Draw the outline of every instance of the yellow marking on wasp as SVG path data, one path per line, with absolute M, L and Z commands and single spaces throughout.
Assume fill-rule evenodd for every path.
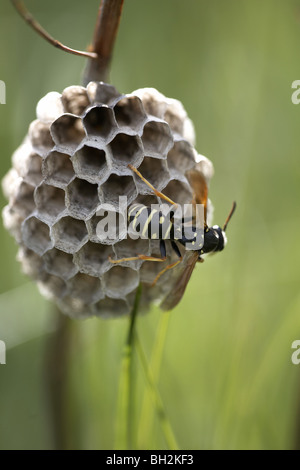
M 139 207 L 139 206 L 140 205 L 135 205 L 131 207 L 128 213 L 129 217 L 132 213 L 133 212 Z
M 159 220 L 159 223 L 162 224 L 164 222 L 165 218 L 166 217 L 161 216 Z
M 167 239 L 169 234 L 171 230 L 172 224 L 172 222 L 170 222 L 169 226 L 165 234 L 165 237 L 163 238 Z
M 148 227 L 154 215 L 154 214 L 158 212 L 157 210 L 153 209 L 150 214 L 144 226 L 144 228 L 142 232 L 142 236 L 145 236 L 148 229 Z
M 134 219 L 133 222 L 132 226 L 135 231 L 135 229 L 138 217 L 144 209 L 148 209 L 147 208 L 146 206 L 143 206 L 136 214 Z

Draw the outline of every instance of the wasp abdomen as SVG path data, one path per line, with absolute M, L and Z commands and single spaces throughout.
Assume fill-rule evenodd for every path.
M 136 204 L 129 209 L 128 216 L 128 222 L 133 230 L 141 236 L 141 238 L 163 240 L 170 239 L 174 239 L 174 226 L 171 220 L 171 213 L 164 215 L 161 210 L 139 204 Z

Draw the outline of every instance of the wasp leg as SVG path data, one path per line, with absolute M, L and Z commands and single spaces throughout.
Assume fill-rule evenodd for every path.
M 154 280 L 151 286 L 153 287 L 157 282 L 160 277 L 168 270 L 171 269 L 177 265 L 182 261 L 182 257 L 178 247 L 174 241 L 172 239 L 171 243 L 173 250 L 179 258 L 177 261 L 172 263 L 167 266 L 161 271 L 158 274 Z M 164 241 L 163 242 L 164 246 L 164 250 L 166 250 Z M 166 251 L 165 252 L 165 258 L 166 256 Z M 162 249 L 162 244 L 161 246 L 161 251 Z
M 140 254 L 134 257 L 122 258 L 117 260 L 113 260 L 109 255 L 109 261 L 114 264 L 118 264 L 125 261 L 141 260 L 152 261 L 162 262 L 166 260 L 166 251 L 165 242 L 164 240 L 160 240 L 160 246 L 161 258 L 155 257 L 156 256 L 151 256 Z
M 178 204 L 176 203 L 168 197 L 156 189 L 154 187 L 149 181 L 145 179 L 142 175 L 133 165 L 129 164 L 128 163 L 128 167 L 138 175 L 153 191 L 156 195 L 157 196 L 164 200 L 173 205 L 177 208 L 178 206 Z
M 195 206 L 196 206 L 196 200 L 197 196 L 195 192 L 193 192 L 193 197 L 190 203 Z
M 118 264 L 122 262 L 129 261 L 139 260 L 154 261 L 161 262 L 166 260 L 166 256 L 165 258 L 160 258 L 152 256 L 142 255 L 144 254 L 140 254 L 134 257 L 123 258 L 116 260 L 111 259 L 111 257 L 108 258 L 110 262 L 114 264 Z
M 173 250 L 180 259 L 181 261 L 182 259 L 182 257 L 179 249 L 176 243 L 172 240 L 171 241 L 171 245 Z

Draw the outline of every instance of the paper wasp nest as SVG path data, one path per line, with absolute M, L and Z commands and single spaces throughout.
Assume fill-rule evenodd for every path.
M 169 249 L 166 263 L 143 261 L 124 262 L 118 265 L 110 263 L 109 256 L 115 259 L 143 254 L 159 255 L 159 241 L 133 240 L 127 237 L 126 229 L 121 230 L 117 239 L 100 240 L 97 235 L 97 225 L 104 213 L 114 212 L 118 224 L 126 219 L 126 215 L 119 206 L 119 196 L 127 196 L 127 207 L 136 201 L 148 205 L 159 202 L 149 188 L 126 166 L 131 162 L 157 188 L 178 203 L 189 203 L 192 198 L 191 187 L 185 175 L 187 171 L 195 166 L 194 133 L 192 124 L 179 101 L 167 98 L 154 89 L 140 89 L 128 95 L 120 95 L 113 86 L 102 83 L 91 82 L 87 87 L 73 86 L 66 88 L 62 94 L 51 92 L 41 99 L 37 106 L 37 119 L 31 123 L 28 134 L 22 144 L 13 155 L 13 167 L 4 178 L 3 187 L 9 202 L 3 213 L 4 223 L 19 244 L 18 257 L 26 273 L 36 280 L 42 293 L 55 300 L 62 311 L 73 317 L 86 317 L 94 315 L 112 316 L 128 314 L 132 308 L 138 283 L 143 283 L 141 307 L 145 311 L 151 302 L 164 298 L 168 293 L 182 266 L 169 271 L 162 276 L 155 287 L 150 286 L 157 273 L 175 257 Z M 212 173 L 212 164 L 202 156 L 199 163 L 208 181 Z

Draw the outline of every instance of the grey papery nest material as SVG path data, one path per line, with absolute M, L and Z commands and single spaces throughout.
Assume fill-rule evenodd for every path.
M 116 239 L 99 239 L 96 228 L 104 213 L 116 212 L 118 223 L 126 221 L 126 210 L 119 206 L 119 196 L 127 196 L 127 207 L 136 202 L 148 205 L 159 202 L 149 187 L 128 168 L 129 163 L 135 166 L 154 186 L 179 204 L 189 203 L 193 196 L 186 173 L 196 165 L 203 173 L 208 183 L 213 171 L 211 162 L 194 150 L 194 128 L 180 101 L 166 98 L 153 88 L 139 89 L 128 95 L 120 95 L 115 88 L 104 83 L 90 82 L 87 87 L 73 86 L 66 88 L 62 94 L 50 92 L 37 104 L 37 120 L 32 122 L 25 140 L 13 155 L 13 167 L 3 179 L 3 189 L 9 201 L 3 212 L 4 223 L 19 245 L 18 258 L 27 274 L 35 279 L 42 293 L 55 301 L 64 313 L 77 318 L 126 315 L 131 311 L 138 285 L 142 283 L 141 311 L 146 311 L 152 302 L 162 300 L 168 295 L 184 266 L 186 256 L 180 265 L 162 275 L 155 286 L 150 287 L 157 273 L 177 257 L 168 249 L 168 259 L 163 263 L 138 260 L 124 262 L 118 265 L 110 263 L 109 256 L 115 259 L 143 254 L 159 256 L 159 241 L 128 238 L 126 227 L 121 230 Z

